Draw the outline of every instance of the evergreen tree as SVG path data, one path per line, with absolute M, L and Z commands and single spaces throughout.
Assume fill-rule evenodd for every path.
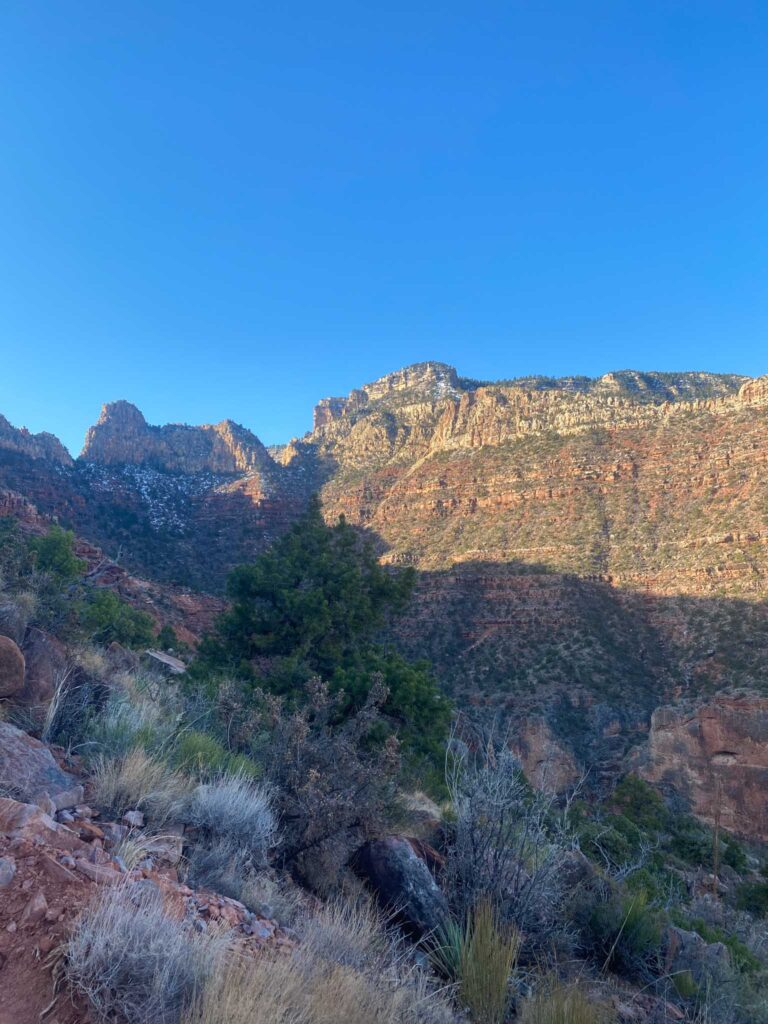
M 416 578 L 413 569 L 392 573 L 380 565 L 371 542 L 341 519 L 335 526 L 325 525 L 318 500 L 314 500 L 305 516 L 253 565 L 236 568 L 229 577 L 228 592 L 233 607 L 219 619 L 215 635 L 201 644 L 200 665 L 210 672 L 233 671 L 256 682 L 260 688 L 296 699 L 304 691 L 308 680 L 318 675 L 329 683 L 332 692 L 345 694 L 342 708 L 349 714 L 363 705 L 376 675 L 380 675 L 389 691 L 383 710 L 391 726 L 395 728 L 406 752 L 417 760 L 439 760 L 450 716 L 450 703 L 441 695 L 426 662 L 409 663 L 380 637 L 393 616 L 404 612 Z

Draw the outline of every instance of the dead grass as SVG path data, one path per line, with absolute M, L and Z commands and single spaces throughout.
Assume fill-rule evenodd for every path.
M 138 809 L 146 812 L 155 825 L 168 819 L 191 790 L 191 782 L 186 776 L 169 768 L 163 761 L 149 754 L 142 747 L 136 747 L 120 758 L 112 759 L 101 757 L 95 762 L 91 783 L 94 802 L 117 815 L 129 809 Z
M 158 893 L 126 884 L 104 892 L 81 916 L 66 947 L 65 974 L 72 987 L 87 999 L 96 1022 L 119 1021 L 128 1024 L 176 1024 L 184 1008 L 197 997 L 221 960 L 227 945 L 225 934 L 199 934 L 181 922 L 166 916 Z
M 615 1013 L 607 1004 L 590 999 L 580 983 L 565 984 L 555 979 L 550 979 L 531 997 L 525 1000 L 518 1014 L 521 1024 L 612 1024 L 616 1019 Z
M 459 989 L 458 994 L 461 1004 L 469 1009 L 473 1021 L 477 1024 L 500 1024 L 504 1019 L 509 1000 L 509 981 L 516 964 L 522 940 L 519 932 L 513 927 L 504 927 L 499 923 L 491 905 L 488 901 L 483 901 L 476 908 L 469 922 L 461 947 L 459 962 Z

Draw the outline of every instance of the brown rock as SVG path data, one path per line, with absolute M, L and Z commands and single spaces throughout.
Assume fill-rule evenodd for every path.
M 580 774 L 579 768 L 573 755 L 554 735 L 546 719 L 537 715 L 523 719 L 516 725 L 510 747 L 520 760 L 521 765 L 528 781 L 536 788 L 546 792 L 561 793 L 571 788 L 578 781 Z
M 27 904 L 22 914 L 21 919 L 21 924 L 34 924 L 43 919 L 48 909 L 47 901 L 43 892 L 39 890 Z
M 47 854 L 43 854 L 40 859 L 40 867 L 49 878 L 54 881 L 66 883 L 77 882 L 76 876 L 66 867 Z
M 23 647 L 26 664 L 24 687 L 18 698 L 26 704 L 40 706 L 47 704 L 55 693 L 57 684 L 66 671 L 66 658 L 63 646 L 55 638 L 39 629 L 32 629 L 25 640 Z
M 22 691 L 24 684 L 25 661 L 22 652 L 14 641 L 6 636 L 0 634 L 0 699 L 15 697 Z
M 649 781 L 676 792 L 691 802 L 692 812 L 712 825 L 718 816 L 721 826 L 747 838 L 764 842 L 768 840 L 768 697 L 751 694 L 733 694 L 723 693 L 704 704 L 661 707 L 653 715 L 645 761 L 639 768 L 640 773 Z

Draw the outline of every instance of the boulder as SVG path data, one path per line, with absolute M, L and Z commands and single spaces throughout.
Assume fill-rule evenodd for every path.
M 423 936 L 438 927 L 448 914 L 447 902 L 424 861 L 418 855 L 412 842 L 401 836 L 391 836 L 386 838 L 367 842 L 355 856 L 354 869 L 372 888 L 381 904 L 393 911 L 406 929 L 416 936 Z
M 0 606 L 0 634 L 13 640 L 18 646 L 23 643 L 28 621 L 27 615 L 20 605 L 12 601 L 4 601 Z
M 25 674 L 25 658 L 14 640 L 4 635 L 0 635 L 0 699 L 16 697 L 23 690 Z
M 50 751 L 43 743 L 7 722 L 0 722 L 0 783 L 23 801 L 32 803 L 47 797 L 60 809 L 67 804 L 67 793 L 74 797 L 76 793 L 82 794 L 82 787 L 78 786 L 73 776 L 59 768 Z
M 16 865 L 15 860 L 11 857 L 0 857 L 0 889 L 7 888 L 12 882 L 16 872 Z
M 716 982 L 726 976 L 730 968 L 730 957 L 727 947 L 721 942 L 709 943 L 697 933 L 671 925 L 665 932 L 664 943 L 666 954 L 665 969 L 670 975 L 688 971 L 696 984 L 706 983 L 708 980 Z
M 38 629 L 31 629 L 24 643 L 23 650 L 26 664 L 24 687 L 18 698 L 28 705 L 45 705 L 52 699 L 59 681 L 66 671 L 66 658 L 63 646 L 53 637 Z

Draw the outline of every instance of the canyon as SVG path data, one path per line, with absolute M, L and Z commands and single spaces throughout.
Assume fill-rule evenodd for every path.
M 614 372 L 598 378 L 524 378 L 493 383 L 469 380 L 444 363 L 428 362 L 403 369 L 342 396 L 320 400 L 311 433 L 267 449 L 251 431 L 230 421 L 198 427 L 148 425 L 138 409 L 124 400 L 106 405 L 74 460 L 53 435 L 17 430 L 0 417 L 0 513 L 41 525 L 56 519 L 94 547 L 93 566 L 108 560 L 126 595 L 148 593 L 159 618 L 167 612 L 194 640 L 220 605 L 227 571 L 261 552 L 301 514 L 312 494 L 319 493 L 329 522 L 341 515 L 372 536 L 385 565 L 415 567 L 418 581 L 412 608 L 397 624 L 394 639 L 409 655 L 430 657 L 441 682 L 461 705 L 485 716 L 510 715 L 527 725 L 521 748 L 535 769 L 548 754 L 565 780 L 587 766 L 595 779 L 608 778 L 635 747 L 645 750 L 647 776 L 661 782 L 671 758 L 682 757 L 692 767 L 683 789 L 704 815 L 713 813 L 694 782 L 714 756 L 732 751 L 722 762 L 725 815 L 737 831 L 768 809 L 741 752 L 754 747 L 751 721 L 766 730 L 768 663 L 768 379 L 719 374 Z M 725 746 L 687 742 L 687 724 L 671 725 L 682 706 L 688 715 L 721 721 Z M 731 714 L 722 693 L 751 693 L 750 715 Z M 198 619 L 184 628 L 185 600 Z

